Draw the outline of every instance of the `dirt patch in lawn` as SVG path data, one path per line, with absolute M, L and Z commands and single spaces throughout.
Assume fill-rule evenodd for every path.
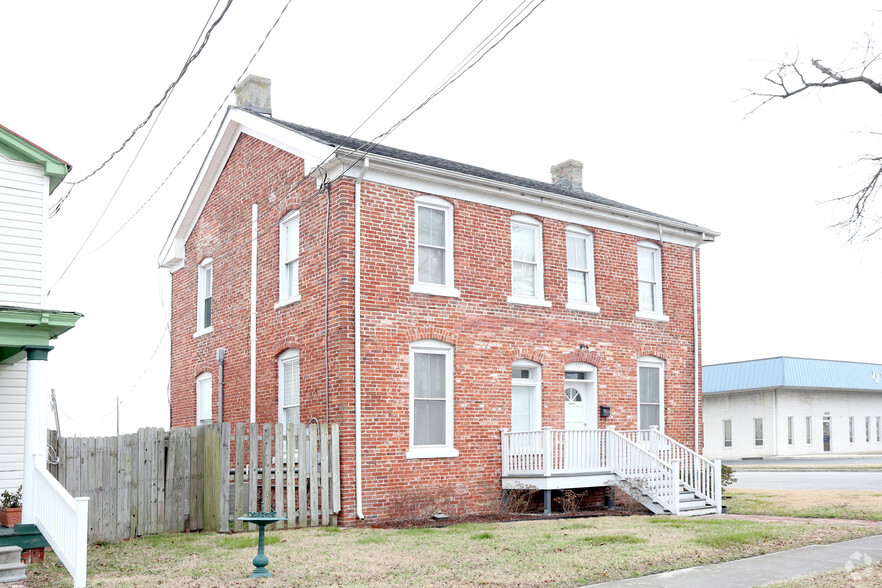
M 725 493 L 729 498 L 724 502 L 729 513 L 821 518 L 854 519 L 877 521 L 882 520 L 882 491 L 799 490 L 762 490 L 730 489 Z

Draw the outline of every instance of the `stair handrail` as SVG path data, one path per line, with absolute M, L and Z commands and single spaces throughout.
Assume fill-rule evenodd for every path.
M 660 473 L 662 477 L 661 484 L 639 489 L 646 493 L 664 508 L 674 514 L 679 514 L 679 463 L 673 464 L 666 462 L 612 428 L 607 428 L 606 432 L 607 436 L 608 465 L 612 471 L 625 480 L 640 479 L 635 470 L 645 469 L 645 464 L 652 465 L 652 471 L 641 472 L 646 474 Z M 621 460 L 617 450 L 621 447 L 627 448 L 630 454 L 627 459 Z M 644 465 L 640 465 L 641 460 Z
M 721 489 L 718 480 L 720 476 L 720 460 L 711 461 L 683 444 L 662 432 L 655 426 L 650 426 L 650 436 L 655 436 L 657 440 L 666 442 L 675 448 L 675 451 L 671 451 L 672 459 L 680 459 L 681 463 L 680 476 L 680 481 L 699 497 L 708 501 L 720 512 L 722 504 Z

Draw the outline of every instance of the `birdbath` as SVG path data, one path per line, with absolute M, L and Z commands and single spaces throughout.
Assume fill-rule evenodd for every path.
M 249 512 L 247 516 L 239 517 L 238 520 L 257 525 L 259 529 L 258 551 L 252 562 L 255 568 L 249 577 L 254 578 L 260 578 L 271 577 L 270 572 L 265 568 L 268 563 L 268 558 L 264 552 L 265 526 L 274 522 L 287 521 L 286 517 L 280 517 L 274 512 Z

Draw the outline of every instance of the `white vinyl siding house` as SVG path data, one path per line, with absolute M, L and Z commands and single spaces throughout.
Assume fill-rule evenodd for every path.
M 42 281 L 44 204 L 49 195 L 49 180 L 45 177 L 43 167 L 35 164 L 12 161 L 0 155 L 0 304 L 19 307 L 40 308 L 44 302 L 44 286 Z

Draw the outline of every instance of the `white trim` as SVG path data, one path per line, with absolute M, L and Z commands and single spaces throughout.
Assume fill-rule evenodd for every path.
M 637 245 L 637 257 L 638 309 L 636 314 L 637 318 L 644 318 L 652 320 L 665 321 L 670 319 L 664 315 L 663 304 L 663 279 L 661 263 L 661 249 L 657 244 L 646 241 L 639 241 Z M 641 251 L 649 252 L 652 256 L 652 264 L 653 280 L 643 280 L 640 275 Z M 652 300 L 644 300 L 641 296 L 641 290 L 640 285 L 645 283 L 652 285 Z M 651 304 L 651 308 L 643 308 Z
M 511 412 L 510 430 L 513 432 L 522 431 L 540 430 L 543 422 L 542 407 L 542 365 L 526 359 L 520 359 L 511 363 L 511 402 L 510 406 Z M 532 388 L 530 400 L 532 405 L 530 413 L 532 417 L 527 429 L 520 429 L 516 430 L 514 426 L 514 386 Z M 528 378 L 516 378 L 512 372 L 519 369 L 531 371 Z
M 209 333 L 213 331 L 213 320 L 214 316 L 213 299 L 213 259 L 209 257 L 202 260 L 197 269 L 197 329 L 194 338 Z M 209 324 L 206 326 L 205 307 L 205 300 L 210 297 L 212 301 L 211 315 L 208 319 Z M 211 292 L 209 296 L 206 291 Z
M 426 195 L 421 195 L 414 198 L 414 235 L 413 266 L 414 270 L 413 283 L 410 288 L 411 292 L 445 296 L 459 297 L 460 293 L 454 286 L 455 279 L 454 262 L 454 209 L 453 204 L 440 198 Z M 419 251 L 421 245 L 419 241 L 419 214 L 420 208 L 439 211 L 444 214 L 443 279 L 442 283 L 430 282 L 421 282 L 419 274 Z
M 453 357 L 454 349 L 452 345 L 434 339 L 425 339 L 409 343 L 409 448 L 406 454 L 406 458 L 456 457 L 460 454 L 454 447 L 454 428 L 453 424 L 454 414 L 453 406 L 454 400 L 453 381 Z M 416 354 L 440 355 L 444 357 L 445 366 L 444 383 L 445 389 L 444 406 L 445 422 L 445 440 L 444 444 L 422 445 L 415 445 L 414 440 L 415 388 L 414 360 Z
M 283 217 L 279 222 L 279 300 L 275 307 L 275 309 L 300 300 L 299 280 L 300 264 L 300 210 L 294 210 Z M 296 225 L 297 249 L 296 253 L 292 258 L 291 253 L 287 251 L 287 228 Z M 286 295 L 288 288 L 288 274 L 286 270 L 289 263 L 295 264 L 295 276 L 293 280 L 293 287 L 291 296 Z
M 428 294 L 432 295 L 458 298 L 461 296 L 461 292 L 457 289 L 439 285 L 421 284 L 412 284 L 409 289 L 412 293 Z
M 642 311 L 638 311 L 635 313 L 635 317 L 641 319 L 654 321 L 659 322 L 669 322 L 670 318 L 666 315 L 662 314 L 658 314 Z
M 285 405 L 285 394 L 284 365 L 293 363 L 296 367 L 294 386 L 296 395 L 296 401 L 290 407 L 296 407 L 298 410 L 298 418 L 301 404 L 300 385 L 300 357 L 299 350 L 295 349 L 287 349 L 277 357 L 278 384 L 278 422 L 287 424 L 284 411 L 289 406 Z
M 565 429 L 567 421 L 566 419 L 567 407 L 566 390 L 568 386 L 580 384 L 584 385 L 587 397 L 583 399 L 585 413 L 583 417 L 588 429 L 596 429 L 598 425 L 598 371 L 597 367 L 586 362 L 572 362 L 564 365 L 564 409 Z M 581 372 L 586 374 L 585 379 L 573 379 L 567 378 L 567 372 Z
M 206 371 L 199 374 L 196 378 L 196 425 L 209 424 L 213 422 L 212 410 L 213 390 L 213 378 L 210 372 Z M 207 392 L 207 398 L 204 396 Z
M 509 233 L 510 241 L 510 281 L 511 295 L 507 298 L 507 302 L 550 307 L 552 302 L 545 300 L 544 285 L 543 238 L 542 223 L 531 217 L 517 214 L 510 217 L 510 229 Z M 514 256 L 514 241 L 513 236 L 515 229 L 528 230 L 534 234 L 533 260 L 526 259 L 516 260 Z M 515 292 L 515 263 L 532 264 L 534 272 L 533 295 Z
M 659 408 L 659 431 L 663 433 L 665 429 L 665 361 L 655 356 L 643 356 L 637 359 L 637 419 L 638 429 L 645 429 L 649 426 L 641 422 L 640 415 L 640 408 L 641 404 L 651 404 L 649 403 L 641 403 L 640 398 L 640 368 L 658 369 L 659 381 L 659 388 L 658 392 L 659 396 L 658 404 Z
M 595 305 L 577 302 L 567 302 L 565 306 L 566 309 L 571 310 L 581 311 L 590 313 L 597 314 L 601 312 L 599 307 Z
M 566 264 L 567 278 L 567 303 L 566 308 L 576 310 L 585 310 L 589 312 L 599 312 L 596 296 L 596 279 L 594 257 L 594 237 L 593 233 L 581 227 L 573 225 L 566 225 L 565 230 Z M 572 300 L 573 294 L 570 290 L 570 282 L 569 275 L 570 271 L 586 274 L 587 282 L 585 289 L 585 300 Z M 570 237 L 583 241 L 586 264 L 585 268 L 570 267 Z

